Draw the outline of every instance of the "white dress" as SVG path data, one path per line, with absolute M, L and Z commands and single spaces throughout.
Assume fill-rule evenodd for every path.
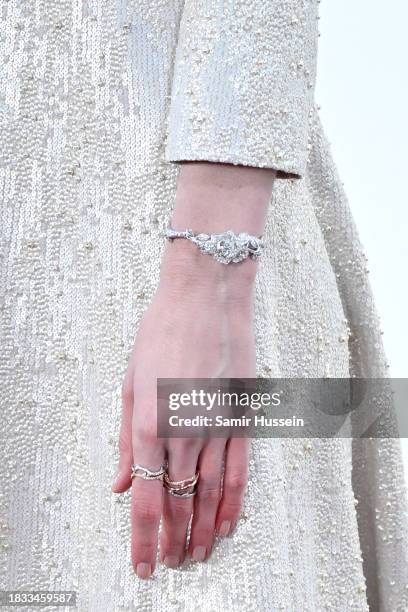
M 137 325 L 156 288 L 163 240 L 161 234 L 171 215 L 179 160 L 206 160 L 276 168 L 279 173 L 269 207 L 263 256 L 256 285 L 257 372 L 259 376 L 310 377 L 387 376 L 387 369 L 366 270 L 366 261 L 314 104 L 317 34 L 317 0 L 9 0 L 1 6 L 0 57 L 1 333 L 0 589 L 77 590 L 80 612 L 120 611 L 157 612 L 234 610 L 246 612 L 397 611 L 408 610 L 408 549 L 406 504 L 399 443 L 396 439 L 255 440 L 252 444 L 248 493 L 235 535 L 218 541 L 206 563 L 189 562 L 174 571 L 159 565 L 152 579 L 143 582 L 134 575 L 130 561 L 130 495 L 113 496 L 109 488 L 118 456 L 117 443 L 121 409 L 120 388 Z

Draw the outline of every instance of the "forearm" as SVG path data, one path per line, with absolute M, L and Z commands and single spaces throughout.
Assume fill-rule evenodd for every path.
M 264 230 L 266 215 L 276 173 L 273 169 L 240 166 L 207 162 L 181 163 L 171 224 L 174 229 L 180 230 L 191 228 L 194 232 L 219 233 L 231 228 L 235 232 L 245 232 L 259 236 Z M 161 273 L 162 286 L 170 281 L 177 286 L 198 285 L 208 290 L 221 284 L 230 297 L 245 295 L 251 288 L 255 279 L 258 263 L 249 258 L 238 264 L 223 265 L 208 256 L 201 253 L 194 245 L 184 240 L 174 240 L 165 244 Z
M 172 222 L 175 227 L 196 226 L 191 228 L 200 231 L 221 232 L 228 228 L 238 232 L 244 231 L 254 234 L 261 234 L 264 228 L 267 206 L 270 199 L 275 173 L 272 169 L 206 162 L 186 162 L 181 165 L 178 181 Z

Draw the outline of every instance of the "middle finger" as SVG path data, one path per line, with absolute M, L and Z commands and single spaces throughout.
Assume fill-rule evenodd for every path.
M 175 568 L 184 561 L 187 533 L 190 520 L 193 508 L 193 501 L 194 497 L 180 498 L 171 495 L 164 487 L 163 511 L 161 537 L 160 544 L 160 557 L 162 562 L 168 567 Z M 168 476 L 170 480 L 176 481 L 180 481 L 194 476 L 197 470 L 198 450 L 193 446 L 189 449 L 176 449 L 168 451 Z

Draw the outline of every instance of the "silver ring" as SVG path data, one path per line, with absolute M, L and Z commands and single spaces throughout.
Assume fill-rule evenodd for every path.
M 196 486 L 192 491 L 188 492 L 180 492 L 176 490 L 171 489 L 167 489 L 167 490 L 172 496 L 180 498 L 189 498 L 194 496 L 195 495 L 196 495 L 197 490 Z
M 162 465 L 158 470 L 151 470 L 139 464 L 133 464 L 131 467 L 131 479 L 138 477 L 144 480 L 163 480 L 164 475 L 166 471 L 166 465 Z
M 197 471 L 193 476 L 183 480 L 175 481 L 170 480 L 166 471 L 165 476 L 164 474 L 163 484 L 165 488 L 169 493 L 175 497 L 182 498 L 187 498 L 191 497 L 195 495 L 197 491 L 197 484 L 199 477 L 199 472 Z

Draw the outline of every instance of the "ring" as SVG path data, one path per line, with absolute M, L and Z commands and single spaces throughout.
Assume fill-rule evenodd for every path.
M 186 498 L 191 497 L 195 495 L 197 490 L 197 484 L 199 477 L 199 471 L 193 476 L 183 480 L 175 481 L 170 480 L 166 471 L 164 475 L 163 484 L 167 491 L 172 495 L 176 497 L 182 498 Z
M 131 480 L 135 477 L 141 478 L 145 480 L 163 480 L 163 476 L 165 475 L 166 471 L 166 465 L 162 465 L 158 470 L 151 470 L 139 464 L 133 464 L 131 467 Z

